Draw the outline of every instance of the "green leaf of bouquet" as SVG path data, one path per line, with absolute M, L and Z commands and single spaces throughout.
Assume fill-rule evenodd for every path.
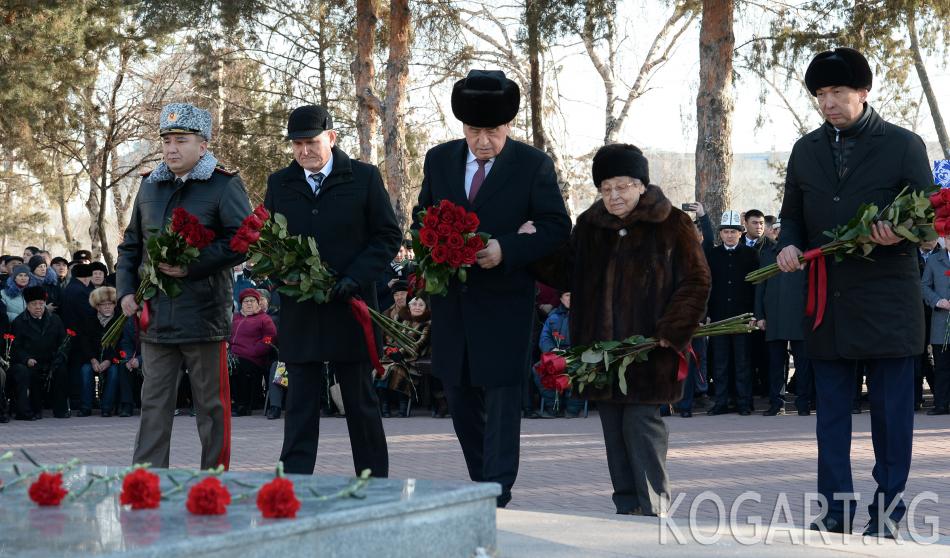
M 288 223 L 286 218 L 283 214 L 279 213 L 274 213 L 273 218 L 274 222 L 280 227 L 285 229 Z
M 602 352 L 590 349 L 585 351 L 581 356 L 582 362 L 589 363 L 600 363 L 603 359 L 603 354 Z
M 619 389 L 623 395 L 627 395 L 628 387 L 626 376 L 626 371 L 633 358 L 632 356 L 627 356 L 622 359 L 620 366 L 618 367 L 617 374 Z
M 463 283 L 467 282 L 467 272 L 465 268 L 459 268 L 457 274 L 459 281 Z

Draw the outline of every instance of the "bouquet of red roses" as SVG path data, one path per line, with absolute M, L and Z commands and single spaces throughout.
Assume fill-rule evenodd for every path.
M 459 281 L 465 282 L 467 278 L 467 268 L 476 263 L 476 254 L 484 248 L 489 238 L 488 234 L 476 232 L 480 223 L 477 215 L 447 200 L 443 201 L 420 212 L 418 216 L 423 225 L 420 229 L 412 231 L 413 247 L 418 264 L 418 273 L 422 278 L 421 284 L 426 293 L 444 295 L 447 291 L 449 280 L 453 277 L 458 277 Z
M 145 246 L 148 257 L 142 267 L 142 276 L 140 284 L 135 294 L 135 303 L 142 305 L 141 329 L 147 329 L 149 318 L 148 300 L 156 296 L 160 291 L 170 298 L 178 297 L 182 291 L 182 279 L 167 276 L 158 271 L 158 264 L 163 263 L 173 266 L 186 267 L 198 258 L 201 250 L 208 246 L 215 238 L 214 232 L 201 224 L 196 217 L 180 206 L 173 210 L 171 219 L 166 226 L 148 239 Z M 114 347 L 122 333 L 127 317 L 121 314 L 103 335 L 102 347 Z

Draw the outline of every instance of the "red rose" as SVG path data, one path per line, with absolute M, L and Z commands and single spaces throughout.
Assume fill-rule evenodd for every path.
M 140 467 L 124 477 L 120 499 L 121 505 L 131 505 L 133 510 L 158 508 L 161 500 L 160 481 L 159 476 Z
M 448 247 L 454 251 L 463 248 L 465 244 L 463 237 L 458 233 L 453 233 L 447 237 L 446 244 Z
M 469 212 L 461 206 L 455 206 L 453 212 L 454 210 L 454 221 L 457 223 L 461 223 L 464 225 L 467 216 Z
M 252 213 L 246 218 L 242 224 L 243 225 L 255 230 L 259 231 L 264 225 L 264 220 L 260 219 L 256 214 Z
M 942 188 L 939 192 L 942 203 L 945 204 L 950 203 L 950 188 Z
M 38 479 L 31 484 L 28 490 L 29 498 L 40 506 L 58 506 L 68 493 L 66 489 L 62 487 L 62 473 L 57 473 L 53 474 L 44 472 L 39 475 Z
M 113 358 L 111 362 L 114 364 L 119 364 L 120 362 L 121 361 L 117 358 Z
M 243 229 L 242 239 L 246 241 L 250 244 L 256 243 L 260 239 L 261 233 L 256 230 L 247 229 Z
M 950 270 L 948 270 L 944 272 L 945 277 L 946 276 L 950 276 Z
M 560 392 L 570 388 L 571 382 L 567 375 L 559 375 L 554 377 L 556 390 Z
M 270 336 L 266 336 L 262 338 L 262 342 L 269 345 L 270 344 L 272 344 L 272 337 Z
M 550 352 L 541 354 L 541 359 L 535 369 L 543 376 L 554 376 L 564 374 L 567 365 L 566 360 L 561 356 Z
M 936 219 L 934 222 L 934 228 L 939 236 L 947 236 L 950 232 L 950 220 L 946 219 Z
M 444 239 L 455 232 L 453 227 L 448 223 L 444 221 L 437 226 L 436 231 L 440 238 Z
M 257 506 L 265 518 L 294 518 L 301 505 L 300 501 L 296 498 L 292 481 L 285 478 L 277 478 L 262 486 L 258 493 L 257 500 Z
M 190 214 L 181 207 L 176 207 L 173 211 L 172 216 L 171 227 L 170 227 L 173 232 L 180 232 L 190 221 Z
M 125 357 L 126 359 L 127 355 L 126 351 L 119 351 L 119 356 L 124 359 Z
M 478 228 L 480 221 L 477 215 L 473 212 L 467 212 L 464 219 L 465 227 L 465 232 L 469 232 L 474 233 Z
M 423 225 L 426 227 L 435 227 L 439 224 L 439 220 L 438 216 L 430 211 L 427 211 L 423 219 Z
M 217 477 L 209 477 L 196 484 L 190 489 L 187 500 L 186 505 L 189 512 L 196 515 L 222 515 L 226 513 L 226 506 L 230 504 L 231 498 L 228 490 L 220 481 Z
M 476 251 L 467 247 L 464 247 L 461 252 L 462 252 L 462 263 L 466 265 L 471 265 L 475 263 L 477 259 Z
M 249 249 L 249 243 L 236 235 L 230 240 L 229 245 L 230 249 L 235 252 L 245 254 Z
M 270 217 L 268 210 L 262 205 L 260 205 L 255 208 L 253 213 L 263 222 L 266 222 Z
M 441 212 L 438 206 L 431 206 L 425 211 L 425 215 L 432 215 L 436 217 L 438 219 L 440 216 Z
M 454 210 L 454 206 L 448 206 L 443 208 L 439 215 L 440 223 L 451 225 L 457 220 L 457 215 Z
M 438 245 L 433 248 L 431 255 L 433 262 L 439 264 L 444 263 L 448 257 L 449 250 L 443 245 Z
M 935 214 L 937 218 L 943 218 L 950 217 L 950 205 L 945 204 L 936 208 Z
M 70 337 L 76 337 L 77 335 L 77 333 L 73 330 L 69 328 L 66 329 L 66 334 Z
M 466 242 L 466 248 L 473 250 L 477 252 L 485 248 L 484 242 L 480 236 L 476 235 L 469 238 Z
M 457 250 L 451 250 L 450 248 L 447 259 L 447 263 L 453 268 L 457 268 L 461 266 L 463 262 L 463 255 L 461 251 Z
M 432 228 L 425 227 L 421 229 L 419 235 L 420 243 L 424 246 L 431 248 L 438 244 L 439 236 L 437 232 Z

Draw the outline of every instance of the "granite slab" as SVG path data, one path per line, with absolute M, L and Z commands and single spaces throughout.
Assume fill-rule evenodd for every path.
M 186 491 L 172 496 L 154 510 L 133 510 L 119 503 L 120 484 L 97 486 L 76 500 L 66 501 L 59 507 L 39 507 L 28 499 L 25 482 L 0 493 L 0 557 L 35 558 L 78 556 L 117 556 L 156 557 L 198 555 L 207 558 L 308 556 L 358 558 L 370 556 L 403 557 L 466 557 L 496 553 L 495 498 L 501 492 L 498 484 L 419 480 L 374 479 L 360 492 L 363 497 L 319 501 L 309 496 L 309 486 L 322 495 L 332 494 L 347 486 L 353 479 L 341 477 L 290 475 L 302 506 L 295 519 L 264 519 L 256 506 L 253 489 L 240 486 L 237 482 L 259 486 L 274 476 L 266 473 L 223 473 L 222 478 L 233 496 L 246 493 L 252 496 L 231 504 L 225 516 L 195 516 L 185 509 Z M 91 473 L 108 476 L 122 469 L 96 466 L 80 466 L 63 474 L 63 484 L 73 493 L 86 485 Z M 163 494 L 174 487 L 165 470 L 152 469 L 161 476 Z M 8 483 L 14 476 L 9 463 L 0 464 L 0 478 Z M 188 472 L 172 472 L 181 481 Z M 28 471 L 32 466 L 20 464 L 21 470 Z

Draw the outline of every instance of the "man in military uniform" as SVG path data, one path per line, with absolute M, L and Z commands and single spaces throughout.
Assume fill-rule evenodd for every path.
M 492 235 L 485 249 L 477 253 L 477 264 L 468 271 L 467 283 L 450 282 L 446 296 L 432 296 L 432 369 L 444 384 L 452 419 L 472 480 L 500 483 L 503 490 L 496 503 L 502 508 L 508 503 L 518 470 L 522 383 L 533 348 L 534 282 L 526 267 L 549 253 L 569 238 L 571 224 L 559 190 L 553 162 L 545 153 L 508 137 L 520 100 L 520 88 L 500 71 L 473 71 L 454 85 L 451 101 L 453 113 L 463 124 L 464 138 L 437 145 L 426 153 L 422 186 L 413 215 L 446 199 L 479 215 L 480 231 Z M 523 224 L 533 225 L 534 234 L 517 234 Z
M 893 538 L 906 509 L 900 497 L 909 475 L 912 450 L 914 407 L 914 360 L 924 351 L 924 316 L 916 246 L 894 233 L 888 223 L 874 223 L 870 237 L 877 245 L 869 259 L 847 257 L 839 262 L 827 257 L 827 301 L 821 321 L 818 312 L 806 321 L 805 350 L 813 366 L 817 399 L 818 491 L 826 501 L 813 529 L 849 533 L 856 508 L 839 495 L 853 493 L 850 458 L 851 440 L 851 410 L 856 360 L 866 364 L 875 463 L 873 476 L 878 486 L 869 507 L 870 521 L 863 534 Z M 781 219 L 783 227 L 777 263 L 785 273 L 801 269 L 798 260 L 804 250 L 815 249 L 829 240 L 823 233 L 851 220 L 863 203 L 887 207 L 904 188 L 921 191 L 930 188 L 933 183 L 924 143 L 918 135 L 883 120 L 866 101 L 872 82 L 872 72 L 863 54 L 847 47 L 816 54 L 805 74 L 805 86 L 816 98 L 826 122 L 796 142 L 789 159 Z
M 370 308 L 377 309 L 376 280 L 381 277 L 400 247 L 401 233 L 379 170 L 375 166 L 353 160 L 336 145 L 336 135 L 329 112 L 323 107 L 312 105 L 296 108 L 288 118 L 287 137 L 292 143 L 294 162 L 269 176 L 264 204 L 270 212 L 286 216 L 289 234 L 316 239 L 323 262 L 339 276 L 327 303 L 318 304 L 311 300 L 302 302 L 283 296 L 278 333 L 281 345 L 281 360 L 286 363 L 288 378 L 284 440 L 280 458 L 288 473 L 313 474 L 318 446 L 321 395 L 325 390 L 323 373 L 325 361 L 340 387 L 356 473 L 369 468 L 375 477 L 388 477 L 388 450 L 372 378 L 372 370 L 363 332 L 348 307 L 347 300 L 358 295 Z
M 140 282 L 139 269 L 147 255 L 145 243 L 170 220 L 174 208 L 182 207 L 215 233 L 215 238 L 187 268 L 160 263 L 157 270 L 168 276 L 182 279 L 183 292 L 173 299 L 160 292 L 148 302 L 151 318 L 147 328 L 141 334 L 144 377 L 140 426 L 135 445 L 133 463 L 148 462 L 157 467 L 168 467 L 171 432 L 179 378 L 182 362 L 188 370 L 202 448 L 201 467 L 228 466 L 230 457 L 230 394 L 226 352 L 232 312 L 232 267 L 244 260 L 244 256 L 231 250 L 228 243 L 250 211 L 246 188 L 238 176 L 221 168 L 207 146 L 211 138 L 211 117 L 209 112 L 187 104 L 175 103 L 163 107 L 159 132 L 162 139 L 163 162 L 143 178 L 119 252 L 117 268 L 117 289 L 124 315 L 133 316 L 140 310 L 133 297 Z

